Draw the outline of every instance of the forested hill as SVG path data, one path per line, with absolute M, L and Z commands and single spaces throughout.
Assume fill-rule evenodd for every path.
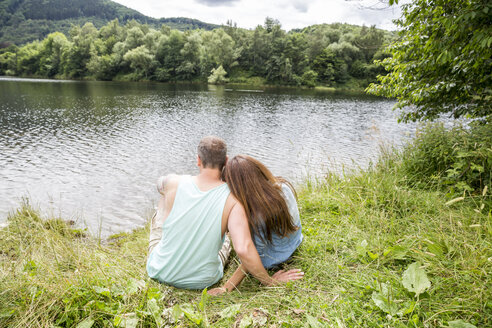
M 207 30 L 215 29 L 217 25 L 205 23 L 195 19 L 185 18 L 167 18 L 155 19 L 144 15 L 132 9 L 108 0 L 0 0 L 0 47 L 10 44 L 23 44 L 46 37 L 50 33 L 57 31 L 62 32 L 67 35 L 72 24 L 83 26 L 87 22 L 91 22 L 99 28 L 105 25 L 110 21 L 116 19 L 123 24 L 130 20 L 135 20 L 142 24 L 146 24 L 158 29 L 163 23 L 174 29 L 185 30 L 201 28 Z
M 383 49 L 394 37 L 393 33 L 378 29 L 374 26 L 368 27 L 337 23 L 314 25 L 298 31 L 285 32 L 278 21 L 267 17 L 263 26 L 259 25 L 253 30 L 239 28 L 231 22 L 221 27 L 208 31 L 201 29 L 182 32 L 168 27 L 156 29 L 133 20 L 123 25 L 116 19 L 98 29 L 91 23 L 73 27 L 68 35 L 59 32 L 51 33 L 43 40 L 0 49 L 0 75 L 72 79 L 179 81 L 199 81 L 219 84 L 227 82 L 253 84 L 303 85 L 308 87 L 321 86 L 340 88 L 360 89 L 375 81 L 376 76 L 384 73 L 384 69 L 373 62 L 391 56 Z

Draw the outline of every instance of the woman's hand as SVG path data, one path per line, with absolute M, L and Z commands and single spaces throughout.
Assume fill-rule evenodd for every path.
M 208 295 L 215 296 L 219 296 L 228 292 L 227 291 L 225 288 L 221 287 L 217 287 L 207 291 Z
M 224 294 L 233 290 L 239 285 L 246 275 L 246 273 L 245 268 L 241 265 L 240 265 L 226 283 L 221 287 L 215 288 L 208 291 L 208 294 L 214 296 L 218 296 Z
M 299 269 L 293 269 L 286 271 L 281 269 L 271 276 L 271 282 L 270 286 L 276 285 L 280 283 L 285 283 L 291 281 L 302 279 L 304 277 L 304 273 Z M 228 285 L 235 286 L 240 283 L 246 274 L 243 267 L 241 265 L 235 272 L 231 278 L 226 283 L 223 287 L 219 287 L 211 289 L 207 293 L 212 296 L 219 296 L 224 294 L 228 292 L 234 288 L 234 287 L 227 288 Z
M 279 282 L 285 282 L 302 279 L 304 276 L 304 272 L 303 272 L 299 269 L 292 269 L 287 271 L 283 270 L 280 270 L 275 273 L 272 277 L 274 279 Z

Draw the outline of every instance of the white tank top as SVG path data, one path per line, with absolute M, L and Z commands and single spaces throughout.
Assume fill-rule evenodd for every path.
M 203 289 L 219 281 L 223 275 L 223 267 L 218 255 L 223 243 L 221 232 L 222 217 L 225 204 L 230 192 L 228 187 L 225 183 L 210 190 L 203 192 L 194 183 L 191 176 L 184 176 L 179 183 L 174 203 L 169 215 L 162 225 L 162 238 L 149 256 L 147 263 L 147 271 L 150 277 L 179 288 L 190 289 Z

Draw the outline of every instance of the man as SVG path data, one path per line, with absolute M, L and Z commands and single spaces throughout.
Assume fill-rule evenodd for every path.
M 202 139 L 198 146 L 197 165 L 200 173 L 195 176 L 168 175 L 159 179 L 158 188 L 162 196 L 159 202 L 156 214 L 152 220 L 149 247 L 149 257 L 147 263 L 147 271 L 150 277 L 179 288 L 192 289 L 203 289 L 218 282 L 223 277 L 223 268 L 230 252 L 230 247 L 225 233 L 229 231 L 234 248 L 245 270 L 253 275 L 265 285 L 270 286 L 283 282 L 302 278 L 303 273 L 298 270 L 280 271 L 270 277 L 264 268 L 252 240 L 244 209 L 230 193 L 228 187 L 221 179 L 221 172 L 227 161 L 227 150 L 225 142 L 218 137 L 210 136 Z

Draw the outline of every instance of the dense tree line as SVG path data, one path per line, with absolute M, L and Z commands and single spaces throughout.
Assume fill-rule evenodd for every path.
M 117 19 L 122 23 L 126 23 L 131 20 L 157 28 L 164 24 L 176 29 L 183 30 L 202 28 L 208 30 L 217 28 L 218 25 L 205 23 L 195 19 L 179 17 L 175 18 L 165 18 L 157 19 L 146 16 L 134 10 L 109 0 L 0 0 L 0 49 L 3 45 L 14 44 L 19 45 L 45 38 L 49 33 L 57 31 L 68 34 L 71 25 L 82 25 L 86 22 L 92 22 L 96 27 L 100 28 L 112 20 Z
M 402 6 L 403 10 L 402 17 L 396 23 L 400 27 L 399 38 L 387 49 L 392 55 L 379 63 L 390 73 L 378 78 L 379 82 L 371 85 L 368 91 L 375 94 L 399 99 L 396 107 L 404 109 L 402 119 L 406 121 L 414 120 L 436 119 L 445 113 L 455 118 L 464 117 L 477 118 L 490 125 L 492 120 L 492 2 L 487 0 L 415 0 Z M 391 0 L 390 3 L 398 3 L 398 0 Z
M 227 78 L 234 82 L 246 82 L 257 81 L 280 84 L 313 86 L 318 84 L 330 86 L 349 84 L 355 87 L 365 86 L 384 70 L 373 64 L 374 59 L 384 59 L 387 55 L 380 49 L 392 38 L 392 33 L 371 27 L 343 24 L 317 25 L 287 33 L 276 20 L 267 18 L 264 24 L 253 30 L 239 29 L 230 22 L 225 26 L 210 31 L 198 30 L 181 32 L 163 25 L 160 30 L 132 21 L 123 26 L 115 19 L 98 30 L 91 22 L 81 26 L 72 26 L 69 37 L 59 32 L 49 34 L 44 40 L 30 43 L 18 48 L 14 46 L 4 49 L 0 55 L 0 74 L 57 78 L 113 80 L 201 81 L 223 82 Z

